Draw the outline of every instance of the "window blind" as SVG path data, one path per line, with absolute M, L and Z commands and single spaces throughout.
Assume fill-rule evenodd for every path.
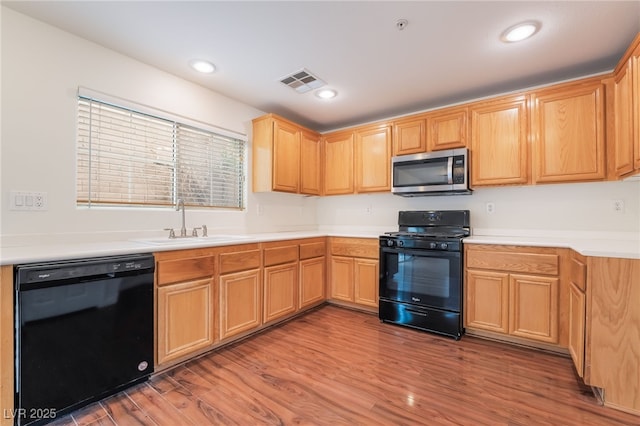
M 240 209 L 244 207 L 245 155 L 245 141 L 190 125 L 83 96 L 78 96 L 77 160 L 77 204 L 85 206 L 97 205 L 172 206 L 181 198 L 186 206 L 231 208 Z

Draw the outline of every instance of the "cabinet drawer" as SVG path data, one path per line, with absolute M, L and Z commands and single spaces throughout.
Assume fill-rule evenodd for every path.
M 290 246 L 268 248 L 264 248 L 263 252 L 264 260 L 264 266 L 270 266 L 284 263 L 293 262 L 298 260 L 298 245 L 292 245 Z
M 586 259 L 582 256 L 576 253 L 572 253 L 570 265 L 570 281 L 578 288 L 583 292 L 587 291 L 586 290 Z
M 521 272 L 550 275 L 558 275 L 559 271 L 559 255 L 551 253 L 538 253 L 516 252 L 493 250 L 482 251 L 471 249 L 467 251 L 466 264 L 468 268 L 487 269 L 523 273 Z
M 325 255 L 326 247 L 325 242 L 316 242 L 312 243 L 304 243 L 300 244 L 300 260 L 318 257 Z
M 158 286 L 210 276 L 214 275 L 214 256 L 207 256 L 203 257 L 199 257 L 183 259 L 160 261 L 157 266 L 157 282 Z
M 220 275 L 224 274 L 234 272 L 259 268 L 260 266 L 260 249 L 243 251 L 238 252 L 222 253 L 219 255 L 220 259 Z
M 365 258 L 378 259 L 379 255 L 379 239 L 355 238 L 334 238 L 331 239 L 331 254 L 339 256 Z

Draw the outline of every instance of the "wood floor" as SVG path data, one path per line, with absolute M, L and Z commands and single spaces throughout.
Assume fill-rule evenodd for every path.
M 209 425 L 216 424 L 420 425 L 639 425 L 640 418 L 598 405 L 589 388 L 580 385 L 569 358 L 515 347 L 466 336 L 458 341 L 379 322 L 376 316 L 331 306 L 324 306 L 303 316 L 238 343 L 218 350 L 114 396 L 56 420 L 54 425 Z

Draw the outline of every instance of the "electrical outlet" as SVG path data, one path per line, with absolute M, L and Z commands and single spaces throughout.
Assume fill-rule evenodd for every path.
M 495 203 L 493 202 L 487 202 L 485 205 L 486 213 L 491 214 L 493 214 L 495 211 Z
M 619 213 L 623 213 L 624 211 L 624 201 L 622 200 L 614 200 L 612 204 L 613 210 L 615 212 Z
M 256 210 L 257 214 L 257 216 L 263 216 L 264 212 L 263 206 L 261 204 L 257 204 Z
M 47 197 L 47 193 L 43 192 L 15 191 L 10 191 L 10 201 L 9 206 L 10 210 L 33 211 L 46 211 L 48 208 Z
M 365 210 L 365 213 L 369 215 L 373 213 L 373 207 L 370 205 L 368 205 Z

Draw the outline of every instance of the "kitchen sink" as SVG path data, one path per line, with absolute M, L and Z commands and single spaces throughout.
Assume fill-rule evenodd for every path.
M 202 244 L 211 243 L 234 242 L 248 239 L 251 237 L 240 235 L 211 235 L 213 236 L 199 237 L 186 237 L 170 238 L 166 237 L 146 239 L 136 239 L 131 241 L 145 244 L 154 245 L 179 245 Z

